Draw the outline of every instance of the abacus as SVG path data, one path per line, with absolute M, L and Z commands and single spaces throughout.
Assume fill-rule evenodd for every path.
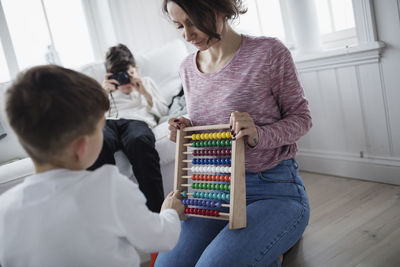
M 185 207 L 185 214 L 190 216 L 223 220 L 229 220 L 229 229 L 237 229 L 246 227 L 246 199 L 245 176 L 245 162 L 244 143 L 243 138 L 236 140 L 232 140 L 229 124 L 214 125 L 187 127 L 177 131 L 174 182 L 174 190 L 179 190 L 183 196 L 181 200 Z

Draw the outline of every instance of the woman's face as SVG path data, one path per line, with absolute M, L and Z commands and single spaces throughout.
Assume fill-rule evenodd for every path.
M 220 40 L 214 38 L 208 42 L 209 36 L 203 32 L 198 29 L 192 22 L 188 15 L 179 5 L 172 1 L 170 1 L 167 5 L 168 14 L 178 30 L 180 31 L 184 39 L 188 42 L 192 44 L 201 51 L 206 50 L 211 46 Z M 217 19 L 217 33 L 221 33 L 224 25 L 224 21 L 222 17 L 218 16 Z

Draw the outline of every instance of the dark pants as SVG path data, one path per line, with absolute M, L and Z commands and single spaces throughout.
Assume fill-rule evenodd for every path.
M 150 210 L 155 212 L 159 212 L 164 199 L 164 193 L 158 153 L 155 148 L 155 138 L 152 131 L 144 121 L 132 120 L 118 119 L 120 120 L 107 120 L 103 132 L 104 137 L 103 146 L 99 156 L 95 163 L 88 170 L 94 170 L 105 164 L 111 164 L 115 165 L 114 153 L 121 149 L 127 157 L 132 166 L 133 172 L 138 182 L 140 190 L 142 191 L 147 199 L 147 205 Z

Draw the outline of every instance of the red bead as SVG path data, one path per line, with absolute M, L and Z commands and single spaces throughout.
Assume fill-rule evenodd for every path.
M 185 214 L 188 214 L 189 212 L 189 208 L 185 208 Z
M 219 211 L 215 210 L 214 213 L 217 218 L 219 215 Z

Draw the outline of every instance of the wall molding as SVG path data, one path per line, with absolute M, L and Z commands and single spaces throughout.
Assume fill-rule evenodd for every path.
M 351 66 L 371 63 L 375 63 L 379 62 L 385 45 L 382 41 L 377 41 L 358 45 L 358 46 L 340 49 L 302 56 L 294 56 L 294 60 L 298 71 L 301 72 L 317 71 L 325 69 L 330 69 L 340 67 Z
M 319 151 L 307 150 L 301 150 L 296 157 L 301 170 L 332 175 L 371 181 L 391 184 L 400 185 L 400 158 L 374 157 L 366 155 L 363 159 L 359 155 L 340 153 L 328 153 Z

